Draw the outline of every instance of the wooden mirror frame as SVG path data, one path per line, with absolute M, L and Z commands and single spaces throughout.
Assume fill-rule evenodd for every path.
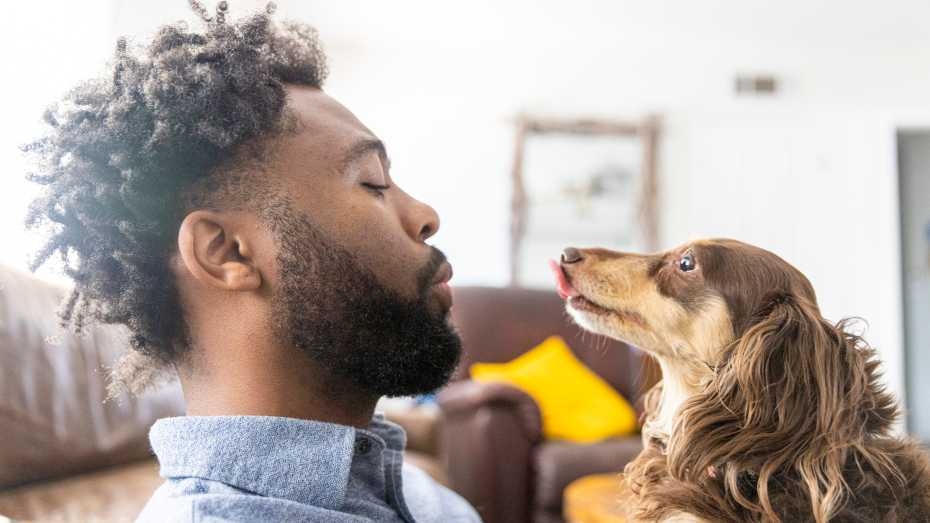
M 526 139 L 533 134 L 608 135 L 627 137 L 638 137 L 642 143 L 641 173 L 642 179 L 638 213 L 645 248 L 652 252 L 658 249 L 658 208 L 657 152 L 659 132 L 659 117 L 650 115 L 637 122 L 597 119 L 571 119 L 537 118 L 523 115 L 517 118 L 514 160 L 512 171 L 512 189 L 510 235 L 510 286 L 518 285 L 521 244 L 526 230 L 527 199 L 523 169 L 523 162 Z

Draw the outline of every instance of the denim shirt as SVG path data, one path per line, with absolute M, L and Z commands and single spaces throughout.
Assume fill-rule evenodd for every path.
M 280 417 L 246 416 L 175 417 L 156 421 L 150 432 L 150 443 L 160 463 L 160 475 L 167 480 L 155 492 L 138 518 L 138 522 L 268 522 L 281 521 L 343 523 L 368 521 L 417 523 L 448 522 L 481 522 L 474 509 L 458 495 L 436 483 L 424 471 L 403 463 L 406 435 L 400 427 L 376 415 L 366 430 L 328 423 Z

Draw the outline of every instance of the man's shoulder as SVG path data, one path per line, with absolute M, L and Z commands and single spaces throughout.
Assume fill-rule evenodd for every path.
M 407 505 L 415 520 L 420 521 L 445 521 L 457 523 L 466 523 L 480 522 L 481 520 L 474 508 L 460 495 L 440 484 L 421 469 L 408 463 L 404 463 L 402 480 L 405 500 Z
M 154 493 L 137 519 L 137 523 L 170 523 L 193 522 L 224 523 L 262 521 L 343 522 L 348 523 L 357 521 L 353 517 L 284 499 L 266 497 L 247 492 L 219 482 L 196 478 L 186 478 L 182 480 L 170 480 L 161 485 Z

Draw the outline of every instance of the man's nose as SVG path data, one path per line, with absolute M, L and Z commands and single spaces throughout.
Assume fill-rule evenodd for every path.
M 406 214 L 405 227 L 410 235 L 416 240 L 420 242 L 424 242 L 435 234 L 439 229 L 440 222 L 438 214 L 431 206 L 410 197 L 411 207 Z
M 561 262 L 564 264 L 573 264 L 582 261 L 583 259 L 582 253 L 577 249 L 573 247 L 568 247 L 563 250 L 561 257 Z

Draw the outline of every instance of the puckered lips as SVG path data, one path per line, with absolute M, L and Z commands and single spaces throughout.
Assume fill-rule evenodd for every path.
M 449 282 L 453 276 L 452 266 L 448 262 L 444 262 L 436 273 L 433 282 L 432 288 L 438 299 L 443 309 L 447 310 L 451 308 L 453 299 Z

